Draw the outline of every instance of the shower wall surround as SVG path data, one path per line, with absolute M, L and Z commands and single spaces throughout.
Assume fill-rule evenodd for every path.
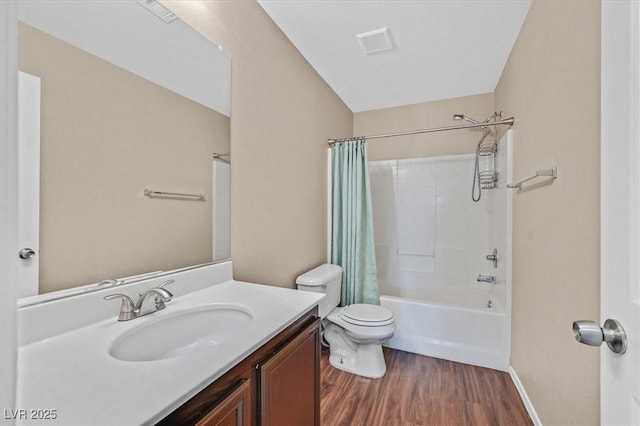
M 470 193 L 473 176 L 474 158 L 472 154 L 400 160 L 370 162 L 373 193 L 374 225 L 381 294 L 424 299 L 428 299 L 428 291 L 437 288 L 475 285 L 477 274 L 486 272 L 488 262 L 483 258 L 490 245 L 490 223 L 488 197 L 483 197 L 479 203 L 471 202 Z
M 500 140 L 496 163 L 497 169 L 501 171 L 497 189 L 483 191 L 481 200 L 476 203 L 471 200 L 471 189 L 474 167 L 474 154 L 468 154 L 398 160 L 370 161 L 376 252 L 379 276 L 380 294 L 428 300 L 434 290 L 480 288 L 490 291 L 503 307 L 507 307 L 508 297 L 507 291 L 510 274 L 510 214 L 507 208 L 510 196 L 505 187 L 508 178 L 508 136 Z M 500 260 L 496 269 L 485 257 L 497 247 Z M 478 274 L 497 276 L 497 284 L 477 283 Z

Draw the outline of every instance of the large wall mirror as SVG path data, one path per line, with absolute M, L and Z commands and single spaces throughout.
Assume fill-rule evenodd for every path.
M 24 300 L 40 301 L 96 288 L 100 282 L 182 268 L 229 258 L 229 233 L 228 224 L 230 144 L 230 57 L 154 0 L 48 1 L 18 1 L 19 29 L 19 92 L 21 231 L 21 244 L 36 253 L 24 262 Z

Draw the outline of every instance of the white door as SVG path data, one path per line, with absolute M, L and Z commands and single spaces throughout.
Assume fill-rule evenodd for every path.
M 640 425 L 640 298 L 640 65 L 640 7 L 637 1 L 616 1 L 604 0 L 602 4 L 602 62 L 601 173 L 601 325 L 609 318 L 619 321 L 627 335 L 627 348 L 625 354 L 615 354 L 604 344 L 601 348 L 601 425 Z
M 18 223 L 18 242 L 22 259 L 19 265 L 19 284 L 18 297 L 38 295 L 39 247 L 39 190 L 40 176 L 39 172 L 40 160 L 40 78 L 19 71 L 18 76 L 18 207 L 19 214 Z

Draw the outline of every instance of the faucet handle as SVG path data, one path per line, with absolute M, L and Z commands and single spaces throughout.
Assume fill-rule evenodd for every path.
M 171 301 L 174 295 L 169 291 L 161 287 L 156 288 L 152 289 L 155 294 L 155 301 L 157 309 L 163 309 L 166 303 Z M 168 282 L 164 284 L 168 284 Z M 169 280 L 172 281 L 174 280 Z
M 174 279 L 170 279 L 165 281 L 164 282 L 157 286 L 157 288 L 164 288 L 164 286 L 174 283 L 175 281 Z
M 118 317 L 118 321 L 126 321 L 135 318 L 138 310 L 137 310 L 133 301 L 130 297 L 123 294 L 112 294 L 103 297 L 104 300 L 122 299 L 121 309 Z
M 167 285 L 174 283 L 176 281 L 173 279 L 169 279 L 160 284 L 157 288 L 163 290 L 167 293 L 163 295 L 163 299 L 156 295 L 156 303 L 158 303 L 163 306 L 164 302 L 169 302 L 173 296 L 173 294 L 169 291 L 164 288 Z
M 174 283 L 176 281 L 173 279 L 169 279 L 160 284 L 157 288 L 163 290 L 162 294 L 163 298 L 156 294 L 156 304 L 162 307 L 159 307 L 159 309 L 165 308 L 164 307 L 165 302 L 170 302 L 173 296 L 171 292 L 164 288 L 167 285 Z
M 486 260 L 492 261 L 494 268 L 497 268 L 499 258 L 498 256 L 498 252 L 497 248 L 494 248 L 492 254 L 486 255 Z

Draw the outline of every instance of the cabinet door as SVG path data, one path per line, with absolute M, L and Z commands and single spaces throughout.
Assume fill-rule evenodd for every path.
M 244 381 L 241 385 L 222 401 L 196 424 L 198 426 L 251 426 L 251 380 L 249 379 Z
M 260 379 L 260 421 L 262 426 L 319 426 L 320 414 L 320 386 L 319 363 L 320 348 L 319 331 L 319 319 L 316 319 L 312 324 L 276 353 L 273 357 L 261 364 Z

